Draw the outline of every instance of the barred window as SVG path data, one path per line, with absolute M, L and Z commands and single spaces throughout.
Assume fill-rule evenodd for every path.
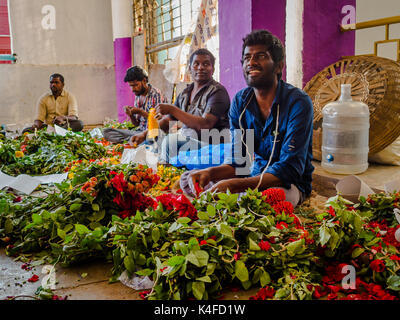
M 187 34 L 192 31 L 198 15 L 199 9 L 201 4 L 201 0 L 135 0 L 133 9 L 134 23 L 134 33 L 144 33 L 145 38 L 146 64 L 164 64 L 175 57 L 177 53 L 178 47 Z M 217 13 L 213 11 L 213 23 L 216 29 L 217 19 Z M 215 54 L 218 49 L 217 41 L 213 40 L 215 50 L 209 49 Z

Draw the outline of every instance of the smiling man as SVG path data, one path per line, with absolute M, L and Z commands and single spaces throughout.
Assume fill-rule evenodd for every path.
M 168 134 L 162 141 L 161 146 L 160 163 L 168 163 L 171 157 L 175 156 L 182 148 L 186 150 L 195 150 L 210 143 L 221 143 L 220 139 L 213 139 L 212 135 L 202 135 L 201 130 L 209 130 L 214 129 L 218 132 L 229 128 L 228 112 L 230 104 L 229 96 L 226 88 L 213 79 L 215 58 L 209 50 L 205 49 L 198 49 L 192 53 L 189 59 L 189 66 L 193 82 L 178 95 L 174 105 L 161 103 L 156 106 L 157 119 L 159 120 L 159 127 Z M 171 121 L 180 121 L 182 126 L 177 133 L 170 133 L 170 125 Z M 130 144 L 138 144 L 144 141 L 147 131 L 141 135 L 132 137 Z
M 285 57 L 283 45 L 279 39 L 266 30 L 255 30 L 243 39 L 242 54 L 242 64 L 244 77 L 248 86 L 237 93 L 233 100 L 229 113 L 231 134 L 234 146 L 232 156 L 225 159 L 225 164 L 191 173 L 190 177 L 194 183 L 198 182 L 201 187 L 212 185 L 209 191 L 225 192 L 229 189 L 233 193 L 245 192 L 248 188 L 262 190 L 274 187 L 282 188 L 285 192 L 287 200 L 295 206 L 301 203 L 311 192 L 312 173 L 314 168 L 311 163 L 312 157 L 312 142 L 313 110 L 312 101 L 305 92 L 281 80 Z M 238 174 L 242 157 L 253 159 L 251 168 L 244 168 L 245 174 Z M 254 148 L 254 154 L 248 150 L 245 144 L 250 144 L 248 131 L 254 139 L 251 144 Z

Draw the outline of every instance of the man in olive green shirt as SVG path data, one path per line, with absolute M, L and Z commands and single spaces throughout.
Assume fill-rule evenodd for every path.
M 71 93 L 64 89 L 64 77 L 60 74 L 54 74 L 50 76 L 50 87 L 51 93 L 46 93 L 39 99 L 37 109 L 37 115 L 32 127 L 26 128 L 22 132 L 27 132 L 47 127 L 48 125 L 53 126 L 54 124 L 66 129 L 71 128 L 74 132 L 83 130 L 83 122 L 78 119 L 78 105 L 75 96 Z

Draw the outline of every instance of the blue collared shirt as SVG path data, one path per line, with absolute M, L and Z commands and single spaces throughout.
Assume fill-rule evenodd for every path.
M 248 170 L 249 176 L 257 176 L 262 173 L 270 158 L 273 146 L 277 115 L 279 105 L 278 133 L 272 158 L 268 168 L 266 172 L 278 177 L 283 183 L 283 187 L 289 189 L 291 184 L 296 185 L 299 190 L 309 196 L 311 192 L 312 173 L 314 169 L 312 163 L 313 106 L 311 100 L 305 92 L 285 82 L 280 79 L 270 114 L 264 123 L 253 88 L 249 87 L 243 89 L 236 94 L 232 102 L 229 115 L 231 135 L 234 145 L 232 157 L 226 157 L 224 162 L 235 167 L 243 167 L 246 149 L 237 135 L 239 127 L 239 119 L 246 105 L 248 105 L 241 118 L 241 126 L 245 131 L 244 140 L 249 148 L 248 154 L 254 151 L 252 166 Z M 254 138 L 253 145 L 249 139 L 248 129 L 253 129 Z

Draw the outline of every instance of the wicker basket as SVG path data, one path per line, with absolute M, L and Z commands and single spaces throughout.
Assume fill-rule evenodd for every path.
M 337 100 L 340 96 L 340 90 L 341 84 L 352 84 L 352 99 L 366 103 L 369 107 L 370 114 L 369 155 L 376 153 L 382 150 L 392 143 L 400 134 L 400 64 L 392 60 L 380 57 L 370 56 L 356 56 L 342 59 L 335 63 L 327 67 L 317 74 L 305 85 L 304 91 L 309 95 L 313 102 L 314 107 L 313 158 L 321 161 L 322 132 L 322 108 L 328 103 Z

